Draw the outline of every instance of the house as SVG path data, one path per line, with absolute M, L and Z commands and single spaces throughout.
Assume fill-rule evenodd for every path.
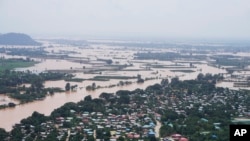
M 179 141 L 181 139 L 182 135 L 178 134 L 174 134 L 170 136 L 176 141 Z
M 151 128 L 148 133 L 148 137 L 154 137 L 155 135 L 155 133 Z

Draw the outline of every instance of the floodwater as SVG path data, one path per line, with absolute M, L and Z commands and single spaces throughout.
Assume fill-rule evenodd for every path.
M 11 98 L 3 94 L 0 94 L 0 105 L 7 105 L 9 103 L 13 103 L 18 104 L 19 102 L 19 101 Z
M 173 62 L 166 61 L 144 60 L 133 60 L 133 54 L 137 52 L 136 48 L 123 50 L 119 47 L 111 47 L 103 45 L 93 45 L 86 48 L 78 47 L 68 47 L 56 45 L 51 48 L 48 47 L 44 49 L 50 52 L 57 53 L 66 54 L 72 57 L 88 58 L 89 62 L 84 64 L 75 62 L 71 60 L 45 59 L 37 58 L 33 58 L 41 61 L 33 67 L 26 68 L 22 68 L 16 69 L 22 71 L 29 70 L 35 73 L 42 72 L 48 70 L 67 70 L 83 68 L 84 65 L 87 68 L 94 68 L 103 67 L 104 63 L 98 62 L 98 58 L 105 59 L 111 59 L 117 64 L 123 65 L 126 64 L 128 65 L 132 62 L 133 65 L 128 67 L 130 71 L 126 70 L 118 71 L 104 71 L 100 74 L 93 74 L 75 73 L 75 78 L 80 78 L 87 79 L 92 78 L 98 75 L 113 76 L 136 76 L 139 74 L 144 78 L 153 78 L 155 79 L 146 81 L 142 84 L 135 83 L 136 79 L 131 79 L 125 81 L 132 81 L 133 83 L 131 85 L 121 86 L 116 86 L 111 88 L 107 88 L 111 85 L 115 85 L 124 80 L 112 79 L 109 81 L 93 81 L 74 82 L 70 82 L 71 85 L 78 85 L 78 90 L 71 92 L 56 93 L 51 96 L 47 96 L 44 100 L 38 101 L 16 106 L 15 108 L 11 108 L 1 109 L 0 112 L 1 117 L 0 120 L 0 128 L 4 128 L 8 131 L 11 130 L 13 125 L 20 122 L 21 119 L 26 118 L 31 115 L 35 111 L 49 116 L 54 109 L 58 108 L 68 102 L 78 102 L 84 99 L 85 96 L 90 95 L 94 98 L 98 98 L 102 92 L 113 93 L 119 90 L 134 90 L 138 88 L 144 89 L 148 86 L 156 83 L 160 83 L 161 79 L 156 78 L 166 78 L 170 79 L 177 76 L 182 80 L 191 79 L 195 79 L 199 73 L 211 73 L 216 74 L 221 73 L 225 73 L 226 71 L 222 69 L 212 67 L 205 64 L 194 64 L 195 68 L 189 68 L 195 71 L 191 73 L 173 72 L 166 68 L 162 68 L 158 69 L 154 68 L 150 70 L 143 70 L 142 67 L 147 63 L 152 64 L 157 62 L 159 64 L 166 65 L 173 64 Z M 58 81 L 49 81 L 45 82 L 44 87 L 58 87 L 64 89 L 67 82 L 62 80 Z M 93 91 L 86 91 L 85 87 L 92 84 L 94 82 L 95 82 L 97 87 L 98 86 L 104 87 Z M 5 98 L 5 101 L 13 101 L 13 100 L 4 95 L 0 95 L 0 100 Z M 179 64 L 187 66 L 187 64 L 183 64 L 179 63 Z M 139 71 L 132 71 L 137 69 Z M 5 57 L 11 57 L 10 55 Z

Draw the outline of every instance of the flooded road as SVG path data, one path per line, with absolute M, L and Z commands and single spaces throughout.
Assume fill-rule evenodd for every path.
M 160 137 L 160 129 L 162 125 L 161 124 L 158 120 L 156 120 L 155 133 L 155 137 L 158 138 Z

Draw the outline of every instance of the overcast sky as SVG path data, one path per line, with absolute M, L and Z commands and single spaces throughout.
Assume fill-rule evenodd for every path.
M 178 37 L 185 38 L 225 38 L 250 39 L 250 0 L 0 0 L 0 33 L 15 32 L 20 32 L 29 34 L 35 36 L 76 36 L 83 37 L 92 36 L 103 37 L 105 36 L 110 37 L 114 36 L 129 37 L 147 37 L 174 38 Z

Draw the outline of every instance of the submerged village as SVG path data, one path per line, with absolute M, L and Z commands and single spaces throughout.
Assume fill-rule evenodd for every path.
M 99 40 L 92 40 L 86 41 L 82 40 L 48 39 L 34 41 L 27 35 L 10 33 L 12 34 L 0 35 L 0 102 L 0 140 L 7 141 L 88 141 L 127 141 L 131 140 L 140 141 L 195 141 L 199 140 L 210 141 L 229 141 L 229 124 L 250 124 L 250 93 L 249 89 L 250 85 L 250 51 L 248 46 L 244 44 L 213 44 L 209 43 L 197 44 L 186 43 L 178 44 L 158 42 L 121 41 Z M 17 36 L 25 42 L 18 43 L 12 40 L 12 36 Z

